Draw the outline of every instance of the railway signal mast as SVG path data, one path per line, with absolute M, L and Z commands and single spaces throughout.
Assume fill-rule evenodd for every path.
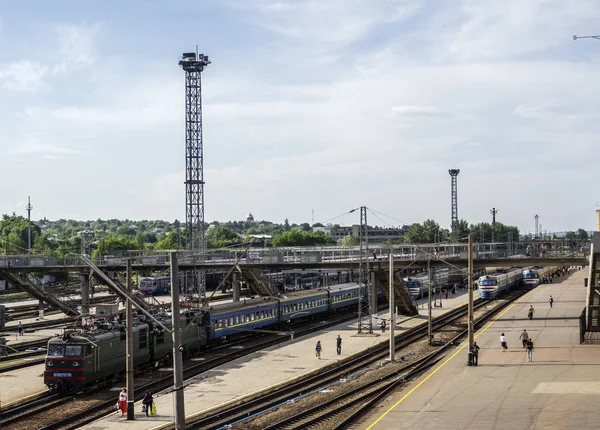
M 185 72 L 185 87 L 186 91 L 185 102 L 186 143 L 186 248 L 191 251 L 195 262 L 200 264 L 204 262 L 206 249 L 204 217 L 204 183 L 203 160 L 202 115 L 201 76 L 204 69 L 211 63 L 206 55 L 198 53 L 197 48 L 195 52 L 182 53 L 179 64 Z M 205 282 L 205 271 L 195 271 L 192 278 L 199 295 L 200 300 L 204 298 L 206 289 Z

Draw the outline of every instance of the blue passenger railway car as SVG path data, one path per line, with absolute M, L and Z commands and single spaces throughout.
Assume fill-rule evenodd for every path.
M 227 336 L 243 334 L 246 329 L 258 329 L 266 325 L 275 324 L 278 320 L 278 300 L 273 298 L 260 298 L 258 299 L 248 299 L 241 302 L 228 303 L 210 308 L 210 324 L 208 329 L 210 339 L 218 339 Z
M 356 283 L 347 283 L 329 287 L 330 307 L 332 309 L 338 309 L 345 308 L 349 306 L 357 306 L 360 295 L 360 286 Z M 378 294 L 383 294 L 380 290 Z

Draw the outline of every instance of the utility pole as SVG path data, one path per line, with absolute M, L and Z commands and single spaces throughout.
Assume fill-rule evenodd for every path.
M 395 361 L 395 336 L 396 312 L 395 299 L 394 276 L 394 258 L 393 253 L 390 252 L 389 259 L 389 297 L 390 319 L 390 335 L 389 342 L 390 352 L 389 358 L 391 362 Z
M 184 401 L 183 370 L 182 357 L 183 347 L 181 344 L 181 318 L 179 306 L 179 288 L 178 275 L 177 252 L 171 252 L 170 256 L 172 308 L 172 330 L 173 348 L 174 370 L 175 411 L 175 428 L 178 430 L 185 428 L 185 412 Z
M 468 237 L 468 248 L 467 252 L 468 260 L 468 323 L 468 336 L 469 358 L 469 365 L 473 364 L 472 363 L 471 358 L 471 350 L 473 345 L 474 339 L 474 331 L 473 308 L 473 264 L 472 247 L 472 243 L 471 234 Z
M 133 360 L 134 352 L 133 329 L 133 317 L 132 300 L 128 297 L 126 300 L 126 379 L 127 401 L 127 420 L 134 420 L 135 416 L 134 401 L 135 403 L 134 390 L 134 364 Z M 126 284 L 128 295 L 131 296 L 132 292 L 132 264 L 131 259 L 127 259 L 126 274 Z
M 492 243 L 495 243 L 495 231 L 496 217 L 497 212 L 498 214 L 498 209 L 494 208 L 493 207 L 490 211 L 490 212 L 492 215 Z
M 428 258 L 428 301 L 429 306 L 428 307 L 428 343 L 431 344 L 433 339 L 432 326 L 432 275 L 430 265 L 430 258 Z
M 26 208 L 28 215 L 28 256 L 31 257 L 31 212 L 33 208 L 30 203 L 30 198 L 28 195 L 28 203 Z

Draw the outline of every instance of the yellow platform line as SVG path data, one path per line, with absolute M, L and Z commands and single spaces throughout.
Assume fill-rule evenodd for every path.
M 414 387 L 391 407 L 365 430 L 371 430 L 379 422 L 413 393 L 415 391 L 435 374 L 456 356 L 466 347 L 468 346 L 468 342 L 462 346 L 424 379 Z M 479 337 L 482 334 L 507 312 L 527 296 L 535 290 L 532 290 L 522 296 L 493 319 L 493 320 L 486 324 L 484 328 L 480 329 L 474 337 L 475 338 Z

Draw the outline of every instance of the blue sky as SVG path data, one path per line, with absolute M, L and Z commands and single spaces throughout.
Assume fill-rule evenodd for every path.
M 459 1 L 330 0 L 326 1 L 116 1 L 89 2 L 55 1 L 4 2 L 0 14 L 0 129 L 0 212 L 24 213 L 27 196 L 31 195 L 35 218 L 77 218 L 184 219 L 184 75 L 177 63 L 180 53 L 198 48 L 214 62 L 203 73 L 206 220 L 241 220 L 250 211 L 257 219 L 310 221 L 313 208 L 316 221 L 325 221 L 363 204 L 389 216 L 388 224 L 419 222 L 429 217 L 448 227 L 450 220 L 450 168 L 459 168 L 459 216 L 473 222 L 489 220 L 491 207 L 499 208 L 498 220 L 531 232 L 536 212 L 545 230 L 594 229 L 596 204 L 600 204 L 600 173 L 596 168 L 600 152 L 600 88 L 597 82 L 600 63 L 600 40 L 573 40 L 571 36 L 599 33 L 600 3 L 592 1 L 569 2 L 549 0 Z M 358 221 L 350 214 L 336 220 L 347 226 Z

